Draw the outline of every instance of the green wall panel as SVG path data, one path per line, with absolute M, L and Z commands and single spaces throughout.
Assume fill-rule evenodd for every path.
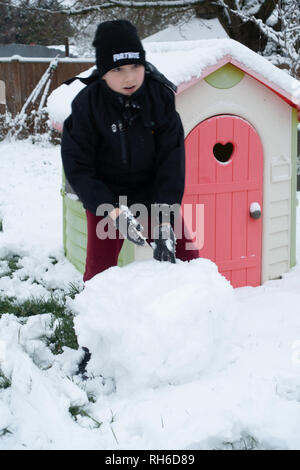
M 63 188 L 61 192 L 63 201 L 63 235 L 64 251 L 68 260 L 83 274 L 85 269 L 86 254 L 87 236 L 87 224 L 85 211 L 82 204 L 79 200 L 74 200 L 67 197 Z M 134 245 L 127 240 L 124 240 L 123 246 L 119 254 L 118 263 L 119 266 L 124 266 L 134 261 Z

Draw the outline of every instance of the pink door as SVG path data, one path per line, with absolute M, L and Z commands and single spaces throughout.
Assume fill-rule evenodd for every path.
M 220 115 L 208 119 L 202 122 L 190 132 L 186 139 L 186 183 L 184 196 L 182 204 L 182 211 L 189 229 L 197 234 L 200 256 L 210 259 L 216 263 L 220 271 L 231 283 L 235 287 L 260 285 L 261 277 L 262 216 L 259 217 L 259 208 L 262 209 L 263 168 L 263 151 L 260 139 L 254 128 L 245 120 L 236 116 L 228 115 Z M 250 215 L 250 207 L 258 210 L 255 214 Z

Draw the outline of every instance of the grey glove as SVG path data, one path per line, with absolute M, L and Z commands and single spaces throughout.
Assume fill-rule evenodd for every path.
M 176 263 L 175 253 L 176 251 L 176 238 L 173 230 L 171 224 L 162 224 L 164 225 L 159 225 L 154 228 L 153 235 L 154 242 L 152 243 L 153 251 L 153 256 L 155 260 L 162 261 L 168 261 L 174 264 Z
M 118 229 L 123 236 L 138 246 L 142 246 L 146 244 L 146 240 L 141 233 L 144 229 L 140 223 L 136 220 L 132 213 L 127 206 L 121 205 L 119 210 L 121 211 L 119 215 L 114 222 L 115 227 Z

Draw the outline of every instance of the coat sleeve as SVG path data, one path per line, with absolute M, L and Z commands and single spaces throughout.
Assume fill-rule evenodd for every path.
M 66 119 L 64 123 L 61 147 L 61 151 L 63 166 L 66 178 L 83 204 L 84 207 L 95 214 L 98 206 L 104 203 L 115 204 L 115 197 L 113 193 L 101 179 L 97 175 L 95 161 L 97 149 L 97 142 L 98 138 L 95 134 L 92 124 L 92 120 L 89 118 L 85 107 L 80 106 L 76 101 L 73 101 L 71 115 Z
M 181 204 L 183 196 L 185 183 L 185 157 L 184 134 L 181 119 L 175 108 L 175 94 L 169 90 L 165 90 L 168 92 L 164 109 L 165 111 L 163 123 L 159 127 L 154 130 L 154 135 L 156 147 L 156 171 L 155 180 L 152 192 L 152 202 L 160 204 Z

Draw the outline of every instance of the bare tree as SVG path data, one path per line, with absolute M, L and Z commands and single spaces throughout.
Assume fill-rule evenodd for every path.
M 267 44 L 268 38 L 263 34 L 258 25 L 254 22 L 250 21 L 250 17 L 254 17 L 258 20 L 265 24 L 270 16 L 273 12 L 278 0 L 227 0 L 223 1 L 215 0 L 216 1 L 202 0 L 195 8 L 196 16 L 201 17 L 208 15 L 212 17 L 217 17 L 228 35 L 230 37 L 246 45 L 253 50 L 257 52 L 262 52 Z
M 36 43 L 47 45 L 54 43 L 64 43 L 65 37 L 74 33 L 70 24 L 69 16 L 63 15 L 57 10 L 60 6 L 58 0 L 35 0 L 31 3 L 27 0 L 20 0 L 19 3 L 20 8 L 15 8 L 14 2 L 8 0 L 5 5 L 0 3 L 0 43 L 7 44 L 12 42 L 25 44 Z M 49 10 L 41 15 L 36 8 L 28 8 L 29 5 L 35 7 L 45 7 Z M 55 10 L 55 14 L 51 13 Z

